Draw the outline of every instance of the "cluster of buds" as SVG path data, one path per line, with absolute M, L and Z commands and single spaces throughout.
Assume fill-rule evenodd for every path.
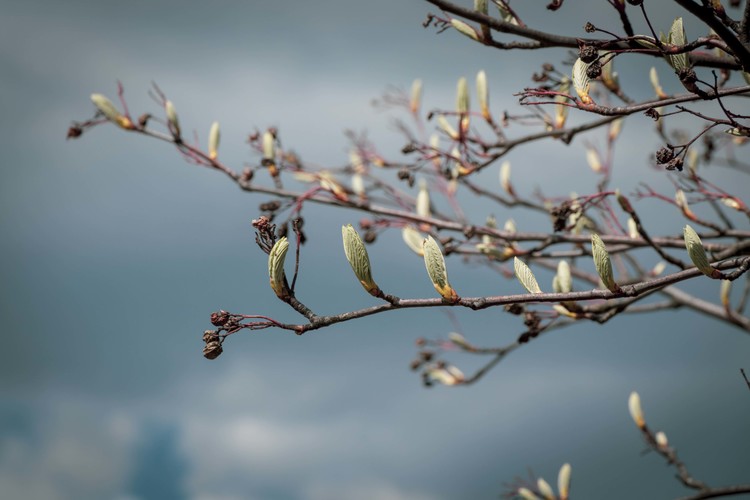
M 537 479 L 535 487 L 520 487 L 514 493 L 524 500 L 568 500 L 570 493 L 570 478 L 572 469 L 569 463 L 565 463 L 560 469 L 558 475 L 558 495 L 556 495 L 548 482 L 541 477 Z
M 216 330 L 206 330 L 203 335 L 203 340 L 205 344 L 203 351 L 203 356 L 208 359 L 212 360 L 217 358 L 223 351 L 221 338 Z

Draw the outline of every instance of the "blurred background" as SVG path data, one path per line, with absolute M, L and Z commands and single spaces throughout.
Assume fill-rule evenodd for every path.
M 278 126 L 282 142 L 310 165 L 344 166 L 348 161 L 347 129 L 367 136 L 385 157 L 396 161 L 405 142 L 393 122 L 408 116 L 371 105 L 390 88 L 407 90 L 415 77 L 424 80 L 424 109 L 453 108 L 456 79 L 487 70 L 494 114 L 525 112 L 511 94 L 531 85 L 530 75 L 548 61 L 562 67 L 567 51 L 503 53 L 479 46 L 452 30 L 439 35 L 421 25 L 428 12 L 439 12 L 426 2 L 320 0 L 316 2 L 52 1 L 3 0 L 0 21 L 0 108 L 2 160 L 0 228 L 3 340 L 0 370 L 0 497 L 10 499 L 416 499 L 497 498 L 515 478 L 538 474 L 554 484 L 560 465 L 571 462 L 574 499 L 671 498 L 687 494 L 660 457 L 648 453 L 626 410 L 629 392 L 640 392 L 649 426 L 664 431 L 696 477 L 713 486 L 750 481 L 750 395 L 738 368 L 750 369 L 748 334 L 691 312 L 671 311 L 647 316 L 623 316 L 604 326 L 585 324 L 551 333 L 514 352 L 476 386 L 426 389 L 408 367 L 417 337 L 445 338 L 457 328 L 479 346 L 512 343 L 524 326 L 499 308 L 480 312 L 413 310 L 365 318 L 301 336 L 270 330 L 233 335 L 217 361 L 203 359 L 201 336 L 213 310 L 265 314 L 290 323 L 300 318 L 276 299 L 267 285 L 266 256 L 256 247 L 250 223 L 268 197 L 244 194 L 219 174 L 188 164 L 169 146 L 104 125 L 73 141 L 64 140 L 69 123 L 93 116 L 89 95 L 97 91 L 115 100 L 117 79 L 123 83 L 131 113 L 160 112 L 147 93 L 155 81 L 176 105 L 185 134 L 204 140 L 214 119 L 222 124 L 221 158 L 237 170 L 260 160 L 244 141 L 256 129 Z M 357 222 L 363 214 L 309 206 L 304 209 L 307 237 L 298 286 L 299 297 L 322 315 L 374 304 L 350 273 L 340 245 L 340 225 Z M 594 192 L 597 180 L 586 165 L 584 144 L 605 145 L 605 130 L 577 138 L 570 147 L 547 141 L 510 153 L 515 189 L 529 196 L 536 188 L 553 195 Z M 650 168 L 649 155 L 660 146 L 649 118 L 635 116 L 627 121 L 617 150 L 613 185 L 630 194 L 640 181 L 673 194 L 663 172 Z M 383 289 L 403 297 L 435 296 L 420 259 L 407 249 L 397 231 L 381 236 L 369 250 L 376 279 Z M 559 33 L 582 36 L 586 20 L 619 32 L 614 12 L 601 2 L 568 2 L 554 15 L 539 1 L 528 7 L 527 20 Z M 463 295 L 520 293 L 519 283 L 454 260 L 448 261 L 453 286 Z M 682 90 L 664 62 L 655 59 L 620 68 L 622 84 L 638 101 L 652 97 L 647 68 L 657 66 L 667 93 Z M 501 222 L 513 216 L 521 229 L 547 231 L 550 222 L 466 198 L 462 198 L 469 219 L 480 224 L 490 212 Z M 684 220 L 660 204 L 647 201 L 640 206 L 654 229 L 680 235 Z M 711 179 L 724 188 L 747 186 L 747 175 L 712 166 Z M 706 279 L 688 285 L 690 291 L 715 300 L 720 284 Z M 653 20 L 666 31 L 677 11 L 658 2 Z M 478 366 L 475 359 L 457 354 L 448 358 L 467 373 Z M 486 185 L 500 189 L 495 166 L 485 173 Z M 688 37 L 698 29 L 686 15 Z

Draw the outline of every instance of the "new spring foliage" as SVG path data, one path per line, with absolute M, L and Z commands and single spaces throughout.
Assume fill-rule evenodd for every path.
M 428 275 L 433 285 L 438 292 L 445 300 L 456 301 L 458 297 L 454 289 L 449 285 L 444 257 L 436 241 L 430 235 L 423 241 L 422 245 L 424 256 L 424 260 Z
M 369 257 L 365 246 L 359 235 L 350 223 L 349 224 L 342 227 L 342 236 L 344 249 L 346 257 L 359 281 L 368 293 L 372 295 L 377 295 L 380 291 L 377 285 L 374 281 L 371 275 L 371 270 Z

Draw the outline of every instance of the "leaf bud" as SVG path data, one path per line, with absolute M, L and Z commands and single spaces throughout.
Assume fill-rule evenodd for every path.
M 642 409 L 639 394 L 634 391 L 629 395 L 628 406 L 631 417 L 635 423 L 640 429 L 644 429 L 646 425 L 644 415 Z
M 350 223 L 342 227 L 342 236 L 345 255 L 357 278 L 367 292 L 374 296 L 380 295 L 380 290 L 371 275 L 371 268 L 368 254 L 364 244 L 358 233 Z
M 458 295 L 448 282 L 448 277 L 444 257 L 437 243 L 429 234 L 422 244 L 424 259 L 428 275 L 434 287 L 444 299 L 453 302 L 458 301 Z

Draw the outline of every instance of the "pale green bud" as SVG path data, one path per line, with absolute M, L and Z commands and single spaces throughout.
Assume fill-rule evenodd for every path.
M 208 149 L 209 153 L 209 157 L 212 159 L 216 159 L 218 155 L 218 149 L 220 141 L 220 129 L 219 122 L 214 122 L 211 127 L 209 135 Z
M 596 269 L 605 287 L 613 292 L 619 291 L 619 287 L 616 283 L 613 277 L 613 272 L 610 257 L 603 242 L 597 233 L 591 233 L 592 253 Z
M 450 286 L 446 269 L 444 257 L 436 241 L 429 235 L 422 243 L 425 264 L 428 275 L 434 287 L 443 298 L 453 302 L 457 301 L 458 297 L 454 289 Z
M 342 227 L 342 236 L 345 255 L 357 278 L 367 292 L 375 297 L 381 292 L 372 277 L 369 257 L 365 246 L 359 235 L 350 223 Z
M 289 245 L 289 242 L 285 236 L 276 241 L 269 254 L 268 266 L 270 283 L 271 287 L 279 298 L 285 298 L 287 293 L 284 284 L 284 264 Z

